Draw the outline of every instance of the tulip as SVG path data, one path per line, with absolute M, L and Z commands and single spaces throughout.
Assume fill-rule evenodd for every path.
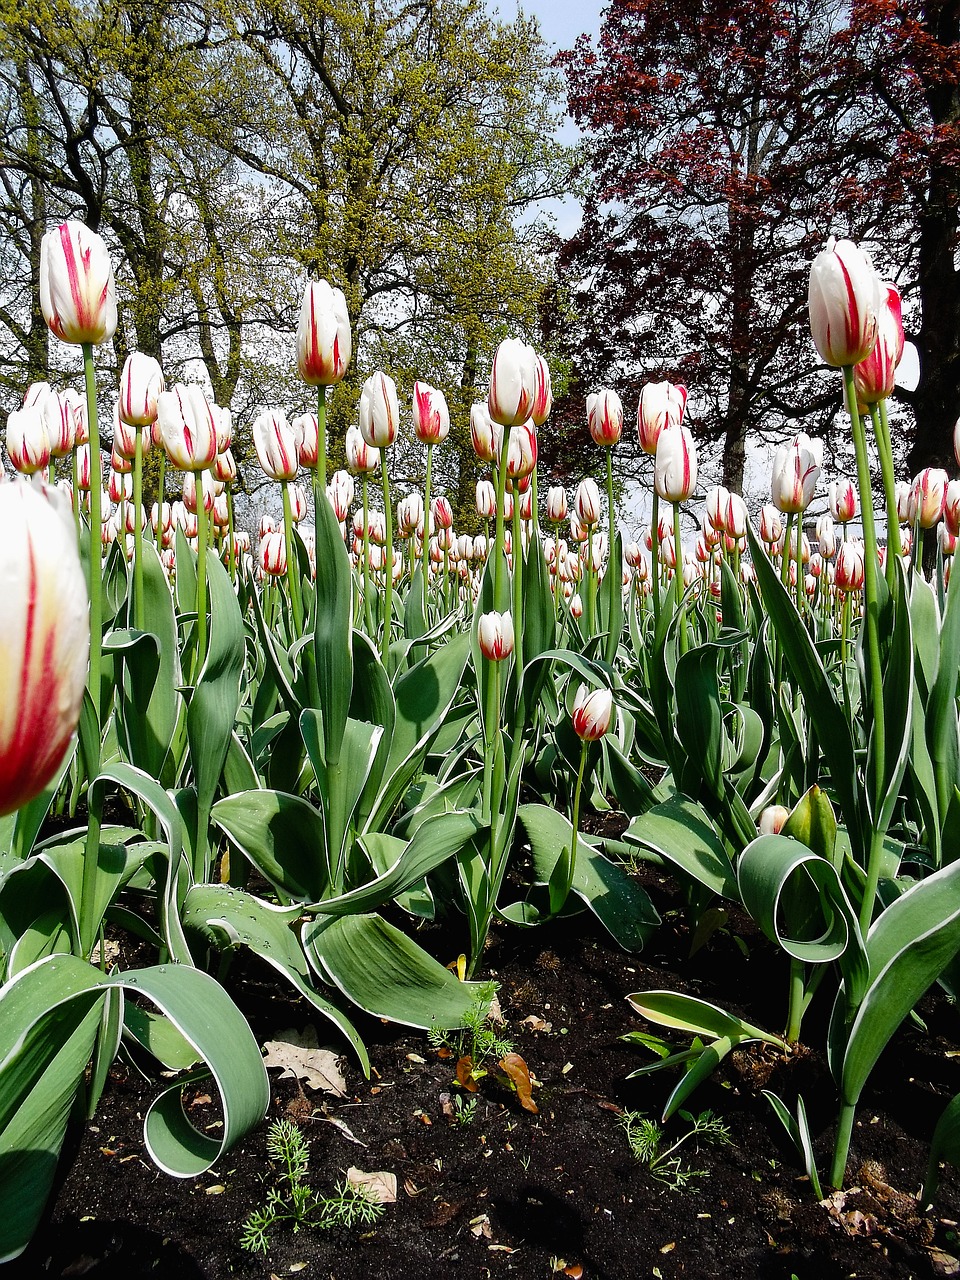
M 507 476 L 514 481 L 523 479 L 530 475 L 536 466 L 538 452 L 536 432 L 532 420 L 510 429 L 507 454 Z
M 298 440 L 298 460 L 301 467 L 311 470 L 317 468 L 319 460 L 319 426 L 317 414 L 312 413 L 305 413 L 294 418 L 290 424 L 293 431 Z
M 253 437 L 259 463 L 265 475 L 276 481 L 289 481 L 296 477 L 299 467 L 297 434 L 288 422 L 283 410 L 264 409 L 256 418 L 253 425 Z
M 476 489 L 475 500 L 477 513 L 481 518 L 486 520 L 493 519 L 496 514 L 496 491 L 491 481 L 484 479 L 476 481 Z
M 572 717 L 574 730 L 583 742 L 597 741 L 607 733 L 611 725 L 613 708 L 612 692 L 608 689 L 591 689 L 587 684 L 580 684 L 574 702 Z
M 570 596 L 569 605 L 569 611 L 572 617 L 579 620 L 583 614 L 584 608 L 582 599 L 579 593 L 575 593 Z
M 158 418 L 165 450 L 172 463 L 183 471 L 202 471 L 214 464 L 217 454 L 216 427 L 212 405 L 207 400 L 200 385 L 175 384 L 171 390 L 161 393 L 158 399 Z
M 49 466 L 51 454 L 49 438 L 47 432 L 44 410 L 39 404 L 33 404 L 28 407 L 13 411 L 8 415 L 6 433 L 6 446 L 11 463 L 17 471 L 24 475 L 33 474 Z
M 878 317 L 882 304 L 880 284 L 868 256 L 851 241 L 831 238 L 811 267 L 808 298 L 809 318 L 814 342 L 823 360 L 833 367 L 855 366 L 872 354 L 878 335 Z
M 282 531 L 270 532 L 260 540 L 258 553 L 260 566 L 264 572 L 273 576 L 284 576 L 287 571 L 287 554 L 285 537 Z
M 542 355 L 536 355 L 537 366 L 534 401 L 530 416 L 536 428 L 544 425 L 551 411 L 553 403 L 552 388 L 552 383 L 548 365 Z
M 0 614 L 0 816 L 13 812 L 41 792 L 57 773 L 78 721 L 86 683 L 90 635 L 87 591 L 68 507 L 53 490 L 44 492 L 24 481 L 0 485 L 0 583 L 4 604 Z
M 761 835 L 780 834 L 790 815 L 789 810 L 781 805 L 770 805 L 763 810 L 758 821 L 758 829 Z
M 575 495 L 574 505 L 578 520 L 588 529 L 599 522 L 601 502 L 599 489 L 596 483 L 591 477 L 586 477 L 579 485 Z
M 558 524 L 567 518 L 567 501 L 565 489 L 561 486 L 552 486 L 548 489 L 547 498 L 547 520 L 552 523 Z
M 114 279 L 108 251 L 102 239 L 80 222 L 67 221 L 45 235 L 41 243 L 40 270 L 40 303 L 45 322 L 53 334 L 63 342 L 78 345 L 100 344 L 112 338 L 117 326 L 117 312 Z
M 519 426 L 530 419 L 536 404 L 542 409 L 547 400 L 544 385 L 544 369 L 533 347 L 516 339 L 507 339 L 500 343 L 494 355 L 491 370 L 487 408 L 493 422 L 505 427 Z
M 370 447 L 381 449 L 389 446 L 395 441 L 399 419 L 399 411 L 396 385 L 393 379 L 384 373 L 378 371 L 364 382 L 359 405 L 359 428 L 363 438 Z
M 499 662 L 510 656 L 514 652 L 515 636 L 512 617 L 509 612 L 501 613 L 493 611 L 481 615 L 478 621 L 478 642 L 482 655 L 489 660 Z
M 660 433 L 657 445 L 655 467 L 655 488 L 660 499 L 676 503 L 686 501 L 695 489 L 697 477 L 697 462 L 696 451 L 692 436 L 688 428 L 678 425 L 668 427 Z
M 729 493 L 727 497 L 724 524 L 724 531 L 729 537 L 740 540 L 745 537 L 748 520 L 747 508 L 742 496 L 736 493 Z
M 306 495 L 302 486 L 298 484 L 292 484 L 288 487 L 292 521 L 298 524 L 306 518 L 307 512 L 307 502 Z M 352 491 L 352 479 L 348 476 L 347 478 L 350 482 Z M 339 475 L 346 475 L 342 471 Z
M 486 403 L 476 403 L 471 406 L 470 419 L 471 440 L 476 455 L 481 461 L 493 463 L 499 461 L 500 441 L 500 429 L 492 420 Z
M 156 421 L 158 396 L 166 389 L 160 362 L 150 356 L 136 351 L 127 357 L 121 375 L 118 411 L 121 422 L 132 427 L 146 427 Z
M 345 375 L 352 355 L 352 337 L 345 296 L 341 290 L 333 287 L 325 279 L 307 283 L 300 311 L 297 333 L 297 360 L 299 376 L 310 386 L 325 386 L 339 383 Z
M 721 532 L 725 530 L 726 511 L 729 494 L 724 486 L 713 486 L 707 490 L 705 498 L 705 510 L 706 518 L 714 530 Z
M 422 524 L 424 516 L 424 504 L 421 495 L 414 491 L 402 498 L 397 507 L 397 516 L 398 524 L 402 532 L 408 536 L 415 534 Z
M 238 472 L 236 462 L 231 448 L 227 448 L 224 452 L 218 454 L 212 468 L 212 473 L 216 480 L 225 484 L 232 484 L 237 478 Z
M 414 385 L 413 394 L 413 412 L 414 428 L 417 439 L 424 443 L 432 445 L 440 444 L 446 439 L 450 429 L 449 411 L 443 393 L 425 383 L 417 381 Z
M 903 355 L 904 337 L 900 294 L 894 285 L 884 283 L 881 287 L 882 299 L 878 314 L 878 334 L 876 343 L 869 355 L 854 366 L 854 383 L 859 404 L 873 405 L 892 396 L 895 384 L 895 372 Z
M 447 497 L 440 497 L 433 500 L 431 504 L 431 521 L 433 530 L 448 530 L 452 528 L 454 518 L 451 505 Z
M 828 501 L 833 519 L 839 523 L 845 524 L 854 519 L 857 513 L 857 494 L 856 487 L 849 478 L 831 482 L 828 491 Z
M 68 457 L 73 451 L 77 442 L 79 395 L 72 389 L 68 388 L 63 392 L 48 399 L 44 407 L 45 424 L 52 458 Z
M 916 512 L 911 510 L 914 494 L 912 485 L 906 481 L 897 481 L 895 488 L 895 502 L 898 522 L 902 525 L 912 523 Z
M 956 551 L 957 541 L 957 535 L 950 530 L 946 524 L 942 524 L 938 526 L 938 543 L 941 554 L 945 557 L 950 557 L 954 555 Z
M 614 390 L 602 389 L 598 393 L 587 396 L 588 427 L 593 441 L 600 447 L 611 447 L 621 440 L 623 425 L 623 407 L 620 398 Z
M 688 392 L 684 386 L 662 381 L 646 384 L 642 389 L 638 411 L 638 432 L 640 445 L 644 452 L 655 456 L 660 433 L 668 426 L 678 426 L 682 424 Z
M 947 474 L 943 469 L 927 467 L 915 478 L 911 505 L 916 507 L 915 518 L 923 529 L 933 528 L 939 521 L 943 513 L 948 482 Z
M 943 514 L 947 529 L 955 536 L 960 535 L 960 480 L 952 480 L 948 485 L 946 490 Z
M 849 539 L 841 543 L 837 553 L 834 576 L 834 582 L 837 589 L 843 593 L 862 590 L 864 583 L 865 572 L 864 563 L 864 551 L 862 543 Z
M 821 441 L 811 439 L 804 433 L 798 433 L 793 440 L 778 447 L 774 459 L 771 489 L 773 502 L 779 511 L 785 514 L 796 514 L 806 510 L 814 494 L 822 463 L 823 447 Z
M 380 462 L 380 450 L 369 445 L 356 426 L 352 426 L 347 429 L 345 440 L 345 447 L 347 467 L 353 474 L 365 476 L 375 471 Z

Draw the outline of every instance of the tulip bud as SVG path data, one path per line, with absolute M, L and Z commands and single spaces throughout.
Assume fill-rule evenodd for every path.
M 40 793 L 57 772 L 77 724 L 86 683 L 89 642 L 88 600 L 74 531 L 60 495 L 21 481 L 0 485 L 0 583 L 4 604 L 0 614 L 0 816 L 11 813 Z
M 758 828 L 761 835 L 779 834 L 790 816 L 789 810 L 781 805 L 772 805 L 766 807 L 761 813 L 758 824 Z
M 599 489 L 595 481 L 590 476 L 581 481 L 576 492 L 574 504 L 577 516 L 582 525 L 588 528 L 598 523 L 600 519 L 601 505 L 601 499 Z
M 610 727 L 613 709 L 612 692 L 608 689 L 591 689 L 587 684 L 581 684 L 575 697 L 572 716 L 574 730 L 583 741 L 596 741 L 603 737 Z
M 51 332 L 63 342 L 73 344 L 100 344 L 112 338 L 117 326 L 117 311 L 114 279 L 108 251 L 101 237 L 79 222 L 68 221 L 44 235 L 41 244 L 40 269 L 40 302 L 42 314 Z
M 352 342 L 350 324 L 344 293 L 324 280 L 308 283 L 301 306 L 297 332 L 297 363 L 300 376 L 307 385 L 324 386 L 339 383 L 345 375 L 352 355 Z
M 542 426 L 546 421 L 551 411 L 553 402 L 551 377 L 547 363 L 541 355 L 536 356 L 537 365 L 534 401 L 530 416 L 536 427 Z
M 537 354 L 532 347 L 516 339 L 507 339 L 500 343 L 493 357 L 487 406 L 491 420 L 505 427 L 519 426 L 529 420 L 539 397 L 541 407 L 544 402 L 543 374 Z
M 565 520 L 567 515 L 567 502 L 565 489 L 560 486 L 552 486 L 548 489 L 547 500 L 547 520 L 552 523 L 558 524 Z
M 60 394 L 51 396 L 47 401 L 44 408 L 45 424 L 52 457 L 57 458 L 70 456 L 77 442 L 78 424 L 78 407 L 79 395 L 72 389 L 68 388 Z
M 492 420 L 486 403 L 476 403 L 471 406 L 470 421 L 471 439 L 476 456 L 483 462 L 498 462 L 500 445 L 500 428 Z
M 895 372 L 903 355 L 904 339 L 900 294 L 893 284 L 881 285 L 881 303 L 878 313 L 878 335 L 876 343 L 871 353 L 854 367 L 854 382 L 858 401 L 869 406 L 892 396 L 895 384 Z
M 135 352 L 127 357 L 121 375 L 118 411 L 121 422 L 132 427 L 144 427 L 156 421 L 158 396 L 166 389 L 161 366 L 155 358 L 139 352 Z
M 665 381 L 645 384 L 642 390 L 638 411 L 638 432 L 640 445 L 644 452 L 655 456 L 660 433 L 668 426 L 682 425 L 687 397 L 686 387 Z
M 365 442 L 373 448 L 382 449 L 390 446 L 396 438 L 399 418 L 399 409 L 396 385 L 393 379 L 379 370 L 365 381 L 362 388 L 359 407 L 359 428 Z
M 570 596 L 569 603 L 569 611 L 572 617 L 579 620 L 583 614 L 584 608 L 582 599 L 579 593 L 575 593 Z
M 871 355 L 877 340 L 879 312 L 882 304 L 880 285 L 868 256 L 851 241 L 831 237 L 811 267 L 808 298 L 809 319 L 814 342 L 823 360 L 833 367 L 856 365 Z
M 426 444 L 440 444 L 446 439 L 450 429 L 450 421 L 448 407 L 443 393 L 425 383 L 416 381 L 413 390 L 413 414 L 414 428 L 417 439 Z
M 347 467 L 353 475 L 367 475 L 375 471 L 380 462 L 380 450 L 369 445 L 363 437 L 359 429 L 355 426 L 351 426 L 347 430 L 345 438 L 345 447 Z
M 256 418 L 253 425 L 253 437 L 259 463 L 265 475 L 276 481 L 289 481 L 296 477 L 299 467 L 297 436 L 282 410 L 265 409 Z
M 432 500 L 431 507 L 432 527 L 436 530 L 449 530 L 453 524 L 453 513 L 451 505 L 447 498 L 442 496 Z
M 225 484 L 232 484 L 237 478 L 237 465 L 231 449 L 227 448 L 224 452 L 218 454 L 213 465 L 212 472 L 216 480 Z
M 300 466 L 306 469 L 315 469 L 319 462 L 319 425 L 317 415 L 313 413 L 305 413 L 294 418 L 291 422 L 291 427 L 298 440 L 298 461 Z
M 724 486 L 713 486 L 707 490 L 705 498 L 705 510 L 706 518 L 715 531 L 723 532 L 725 527 L 726 511 L 729 494 Z
M 475 500 L 477 513 L 481 518 L 489 520 L 494 518 L 496 514 L 496 491 L 491 481 L 484 479 L 476 481 Z
M 510 656 L 514 651 L 515 637 L 512 616 L 509 612 L 502 613 L 491 611 L 480 616 L 478 623 L 478 642 L 482 655 L 489 660 L 498 662 Z
M 618 443 L 622 436 L 623 422 L 623 405 L 616 392 L 608 389 L 603 389 L 597 393 L 588 395 L 587 402 L 588 425 L 592 439 L 600 447 L 610 447 Z
M 258 551 L 260 566 L 265 573 L 275 576 L 285 575 L 287 571 L 287 563 L 286 544 L 284 534 L 280 531 L 267 533 L 261 540 Z
M 960 480 L 953 480 L 948 484 L 945 496 L 944 517 L 947 529 L 955 536 L 960 535 Z
M 507 461 L 507 476 L 514 481 L 523 479 L 530 475 L 536 466 L 538 450 L 536 433 L 533 423 L 530 421 L 511 428 L 508 442 Z
M 748 520 L 747 508 L 742 496 L 736 493 L 728 493 L 725 512 L 724 531 L 729 537 L 740 540 L 745 537 Z
M 957 541 L 957 535 L 950 531 L 946 524 L 940 524 L 938 527 L 938 545 L 942 555 L 945 557 L 950 557 L 954 555 L 956 551 Z
M 686 501 L 695 490 L 697 477 L 697 462 L 696 451 L 692 436 L 688 428 L 679 425 L 669 426 L 660 433 L 656 450 L 655 471 L 655 487 L 660 498 L 674 503 Z
M 822 464 L 823 446 L 821 441 L 813 440 L 804 433 L 798 433 L 792 440 L 778 447 L 774 459 L 771 489 L 773 502 L 779 511 L 786 514 L 803 512 L 808 507 L 814 493 Z
M 424 515 L 423 497 L 418 492 L 413 492 L 402 498 L 397 507 L 397 518 L 399 527 L 402 533 L 408 536 L 415 534 L 423 523 Z
M 166 452 L 174 465 L 185 471 L 204 470 L 212 465 L 217 455 L 216 425 L 212 406 L 207 400 L 200 386 L 177 384 L 170 390 L 161 393 L 158 398 L 158 420 Z
M 47 467 L 50 461 L 51 453 L 43 408 L 36 403 L 25 408 L 13 411 L 8 415 L 6 433 L 7 452 L 14 468 L 23 475 L 33 474 Z
M 943 513 L 948 482 L 947 474 L 943 469 L 929 467 L 922 470 L 914 480 L 913 498 L 916 508 L 916 518 L 923 529 L 933 528 L 940 519 Z
M 837 589 L 843 593 L 862 590 L 864 583 L 865 574 L 864 563 L 864 550 L 862 545 L 851 538 L 840 544 L 837 553 L 834 576 L 834 582 Z

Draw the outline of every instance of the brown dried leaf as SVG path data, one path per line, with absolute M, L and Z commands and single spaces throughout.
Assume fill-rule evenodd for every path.
M 473 1063 L 470 1055 L 465 1055 L 458 1060 L 456 1068 L 456 1078 L 459 1084 L 466 1090 L 471 1093 L 476 1092 L 478 1087 L 473 1074 Z
M 536 1015 L 532 1014 L 522 1020 L 522 1025 L 530 1026 L 531 1030 L 548 1034 L 552 1031 L 552 1023 L 544 1020 Z
M 581 1280 L 584 1274 L 582 1265 L 578 1263 L 571 1264 L 565 1268 L 563 1274 L 571 1277 L 575 1280 Z
M 265 1067 L 282 1067 L 281 1076 L 291 1076 L 303 1080 L 310 1088 L 323 1090 L 341 1097 L 346 1096 L 345 1079 L 337 1064 L 338 1056 L 332 1050 L 318 1048 L 316 1032 L 312 1025 L 307 1025 L 302 1034 L 293 1029 L 278 1033 L 277 1038 L 263 1045 L 267 1052 L 264 1062 Z
M 519 1054 L 509 1053 L 498 1064 L 509 1078 L 515 1089 L 521 1106 L 532 1113 L 537 1114 L 538 1108 L 532 1097 L 532 1082 L 529 1070 L 524 1060 Z
M 366 1173 L 355 1167 L 351 1167 L 347 1172 L 347 1181 L 356 1188 L 363 1188 L 370 1199 L 381 1204 L 395 1203 L 397 1198 L 397 1177 L 393 1173 L 382 1171 Z

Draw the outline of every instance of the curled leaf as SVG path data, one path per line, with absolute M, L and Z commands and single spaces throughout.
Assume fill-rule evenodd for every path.
M 509 1053 L 498 1064 L 508 1077 L 516 1091 L 521 1106 L 532 1113 L 537 1114 L 538 1108 L 532 1097 L 532 1081 L 530 1072 L 524 1060 L 519 1054 Z

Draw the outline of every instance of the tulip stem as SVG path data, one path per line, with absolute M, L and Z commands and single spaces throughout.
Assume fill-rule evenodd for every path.
M 233 492 L 231 483 L 227 483 L 226 490 L 228 521 L 228 536 L 229 540 L 228 553 L 229 570 L 232 582 L 236 583 L 236 561 L 235 528 Z
M 593 637 L 596 633 L 597 628 L 596 619 L 596 576 L 594 570 L 593 541 L 594 537 L 594 527 L 591 523 L 587 530 L 587 629 L 589 637 Z
M 197 503 L 197 604 L 197 653 L 195 671 L 195 680 L 199 679 L 206 655 L 207 641 L 206 568 L 207 538 L 207 514 L 204 502 L 202 480 L 202 472 L 196 472 Z
M 381 473 L 384 508 L 386 543 L 385 548 L 384 571 L 385 581 L 383 626 L 381 636 L 381 660 L 389 675 L 389 656 L 392 631 L 393 546 L 393 525 L 387 459 L 387 451 L 384 447 L 381 451 Z
M 101 684 L 102 606 L 101 510 L 102 468 L 92 343 L 83 343 L 82 348 L 87 406 L 90 459 L 90 529 L 89 562 L 90 626 L 91 632 L 89 673 L 89 689 L 99 726 L 101 714 L 100 700 Z
M 901 555 L 900 534 L 896 500 L 895 474 L 890 434 L 885 399 L 871 409 L 873 429 L 877 442 L 885 497 L 887 534 L 886 576 L 889 587 L 893 589 L 896 570 L 894 558 Z
M 362 572 L 364 611 L 367 633 L 372 640 L 374 636 L 374 629 L 370 583 L 370 556 L 368 496 L 368 475 L 364 471 L 361 475 L 362 509 L 363 515 L 362 550 Z
M 318 461 L 315 475 L 319 478 L 321 488 L 325 491 L 327 480 L 326 442 L 326 386 L 320 385 L 317 389 L 318 400 L 317 405 L 318 435 Z
M 864 616 L 866 665 L 872 699 L 870 710 L 873 721 L 871 735 L 875 748 L 873 753 L 874 797 L 878 806 L 881 799 L 886 771 L 885 758 L 885 709 L 883 699 L 883 681 L 879 637 L 878 563 L 871 480 L 865 433 L 857 407 L 852 366 L 844 366 L 843 370 L 855 449 L 865 546 L 864 563 Z M 879 877 L 884 832 L 875 824 L 871 830 L 866 879 L 860 913 L 860 927 L 865 937 L 870 926 Z
M 680 506 L 678 501 L 673 507 L 674 525 L 674 553 L 675 557 L 674 580 L 675 599 L 678 622 L 679 649 L 681 656 L 687 652 L 687 638 L 685 612 L 683 602 L 684 588 L 683 583 L 681 545 Z
M 660 610 L 660 574 L 659 551 L 659 494 L 654 486 L 652 501 L 651 528 L 651 560 L 654 625 L 655 631 L 659 624 Z
M 422 543 L 421 565 L 422 589 L 422 607 L 425 624 L 429 625 L 427 580 L 430 561 L 429 556 L 429 548 L 431 529 L 431 514 L 430 510 L 433 443 L 427 443 L 424 506 L 424 527 Z M 416 536 L 415 530 L 411 538 L 411 545 Z
M 518 653 L 522 655 L 523 605 L 523 542 L 521 530 L 520 505 L 519 494 L 515 494 L 513 517 L 513 620 L 515 632 L 515 640 Z
M 287 574 L 293 622 L 294 639 L 299 638 L 303 630 L 303 614 L 301 596 L 299 563 L 294 542 L 292 512 L 288 481 L 282 481 L 281 486 L 287 566 Z
M 81 527 L 79 497 L 79 469 L 77 447 L 75 446 L 71 456 L 72 478 L 72 506 L 77 536 L 79 542 Z
M 134 615 L 135 627 L 140 631 L 144 630 L 144 601 L 142 543 L 142 520 L 143 504 L 142 500 L 143 430 L 142 426 L 135 426 L 134 486 L 133 491 L 134 525 Z

